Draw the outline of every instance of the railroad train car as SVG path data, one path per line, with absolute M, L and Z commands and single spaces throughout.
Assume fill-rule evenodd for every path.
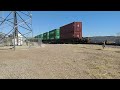
M 116 39 L 116 42 L 115 40 L 116 44 L 120 46 L 120 37 L 119 39 Z
M 104 41 L 106 41 L 106 44 L 109 45 L 119 45 L 120 43 L 120 37 L 118 36 L 98 36 L 96 37 L 89 37 L 89 40 L 90 44 L 103 44 Z

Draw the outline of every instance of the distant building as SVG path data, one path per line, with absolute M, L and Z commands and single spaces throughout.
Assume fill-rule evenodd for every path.
M 18 34 L 18 44 L 17 42 L 17 38 L 15 38 L 15 45 L 22 46 L 23 44 L 23 36 L 20 34 Z M 12 43 L 14 46 L 14 39 L 12 39 Z

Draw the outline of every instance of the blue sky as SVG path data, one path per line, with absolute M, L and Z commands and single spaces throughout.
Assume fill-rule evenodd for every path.
M 32 24 L 33 32 L 34 36 L 39 34 L 42 33 L 47 32 L 54 29 L 58 28 L 66 24 L 68 24 L 75 21 L 80 22 L 78 21 L 82 22 L 82 25 L 83 37 L 92 36 L 107 36 L 114 35 L 115 37 L 116 33 L 120 32 L 120 11 L 32 11 L 32 15 L 33 19 L 32 20 Z M 24 32 L 24 30 L 21 30 L 21 32 Z M 25 18 L 26 17 L 22 16 L 23 17 Z M 13 16 L 12 14 L 11 17 Z M 6 30 L 8 30 L 7 28 Z
M 90 36 L 103 36 L 116 35 L 116 33 L 120 32 L 120 11 L 34 11 L 32 12 L 33 16 L 33 25 L 34 35 L 38 35 L 36 34 L 47 32 L 53 29 L 58 28 L 63 25 L 70 23 L 74 21 L 78 21 L 82 22 L 83 27 L 82 29 L 83 33 L 83 37 Z

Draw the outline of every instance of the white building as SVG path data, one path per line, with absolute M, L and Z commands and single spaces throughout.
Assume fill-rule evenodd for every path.
M 18 45 L 21 46 L 23 45 L 23 36 L 20 34 L 18 34 Z M 17 38 L 15 38 L 15 45 L 17 45 Z M 12 42 L 14 46 L 14 39 L 12 39 Z

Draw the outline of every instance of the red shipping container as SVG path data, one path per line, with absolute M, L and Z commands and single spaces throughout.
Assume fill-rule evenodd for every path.
M 76 39 L 74 38 L 81 39 L 82 37 L 82 22 L 75 22 L 68 24 L 61 27 L 60 28 L 60 39 Z

